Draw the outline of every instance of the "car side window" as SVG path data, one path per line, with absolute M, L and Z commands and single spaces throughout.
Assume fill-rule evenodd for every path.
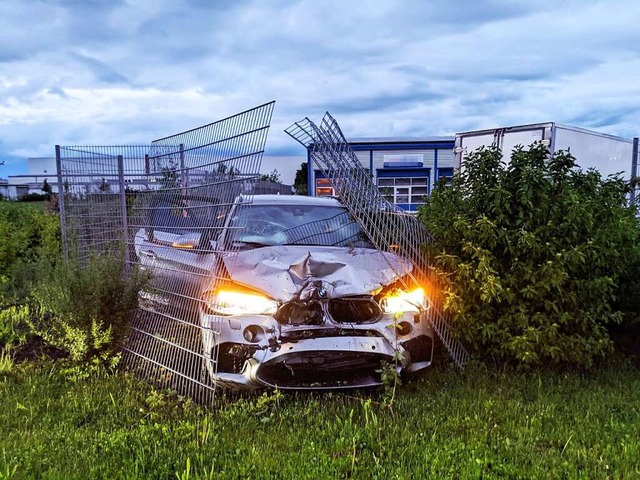
M 163 202 L 158 205 L 154 212 L 153 225 L 155 230 L 164 232 L 175 235 L 183 235 L 187 233 L 191 233 L 195 231 L 195 227 L 193 219 L 190 215 L 188 210 L 182 206 L 173 203 Z

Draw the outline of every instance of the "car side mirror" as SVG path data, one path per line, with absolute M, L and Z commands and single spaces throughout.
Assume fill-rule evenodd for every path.
M 172 243 L 172 247 L 179 249 L 192 250 L 197 249 L 200 243 L 200 233 L 189 233 L 183 235 L 179 237 Z

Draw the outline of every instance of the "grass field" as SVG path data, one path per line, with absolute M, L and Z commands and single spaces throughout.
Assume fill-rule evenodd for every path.
M 401 388 L 393 411 L 378 404 L 376 392 L 313 394 L 273 394 L 243 398 L 221 398 L 215 410 L 206 410 L 167 392 L 160 392 L 126 375 L 106 375 L 73 381 L 59 373 L 56 364 L 16 367 L 0 378 L 0 478 L 429 478 L 640 478 L 640 372 L 632 366 L 612 367 L 588 374 L 532 374 L 504 372 L 433 370 L 419 380 Z

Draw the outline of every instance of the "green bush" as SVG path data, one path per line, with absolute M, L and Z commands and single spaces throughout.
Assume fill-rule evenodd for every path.
M 47 200 L 47 194 L 45 193 L 41 194 L 32 192 L 21 196 L 18 198 L 18 202 L 42 202 L 46 200 Z
M 68 353 L 73 362 L 82 362 L 95 358 L 107 358 L 118 351 L 128 330 L 130 317 L 137 304 L 138 292 L 146 282 L 146 276 L 135 269 L 126 274 L 123 260 L 119 258 L 95 256 L 91 258 L 86 266 L 82 266 L 77 262 L 59 262 L 34 287 L 31 294 L 34 312 L 32 327 L 34 332 L 49 344 Z
M 45 213 L 42 205 L 27 203 L 1 202 L 0 207 L 0 272 L 0 305 L 22 302 L 27 295 L 32 283 L 41 270 L 59 259 L 61 250 L 59 215 Z
M 467 346 L 479 357 L 528 365 L 545 363 L 589 365 L 613 349 L 607 326 L 621 322 L 623 315 L 620 305 L 621 280 L 639 259 L 638 225 L 633 209 L 626 206 L 627 184 L 617 177 L 603 178 L 595 171 L 580 171 L 570 153 L 558 152 L 550 158 L 545 147 L 535 143 L 528 152 L 521 148 L 514 150 L 508 165 L 501 161 L 501 153 L 497 148 L 481 149 L 468 157 L 460 174 L 454 176 L 452 186 L 436 188 L 418 215 L 436 240 L 427 248 L 445 292 L 445 307 L 455 315 L 455 328 Z
M 9 360 L 12 352 L 23 358 L 34 358 L 38 353 L 62 350 L 75 363 L 82 364 L 90 360 L 94 363 L 108 362 L 119 349 L 128 327 L 130 315 L 137 304 L 137 293 L 147 279 L 135 269 L 125 275 L 123 258 L 94 257 L 84 267 L 74 261 L 63 262 L 61 258 L 60 228 L 58 215 L 45 212 L 42 204 L 3 202 L 0 206 L 0 249 L 0 344 L 4 357 Z

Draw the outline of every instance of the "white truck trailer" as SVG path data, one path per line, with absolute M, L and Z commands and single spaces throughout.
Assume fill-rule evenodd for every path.
M 636 184 L 638 157 L 638 138 L 628 139 L 552 122 L 542 123 L 481 130 L 458 133 L 455 137 L 454 168 L 459 169 L 465 156 L 482 146 L 498 146 L 508 159 L 512 150 L 518 145 L 527 147 L 537 140 L 543 142 L 552 153 L 561 150 L 569 150 L 581 168 L 585 170 L 592 167 L 596 169 L 604 176 L 621 173 L 625 180 L 633 180 L 632 184 Z

